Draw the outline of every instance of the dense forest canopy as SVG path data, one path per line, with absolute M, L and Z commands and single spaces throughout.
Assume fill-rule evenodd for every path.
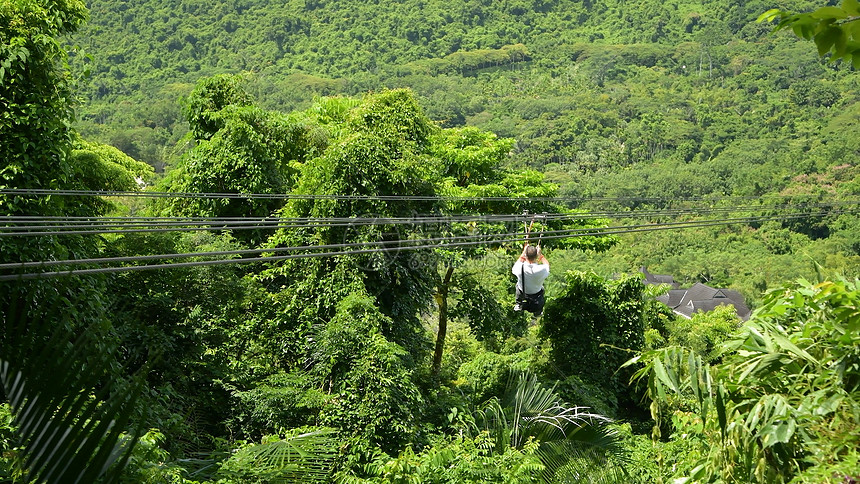
M 101 2 L 0 0 L 0 290 L 0 481 L 233 483 L 246 482 L 438 483 L 517 482 L 851 482 L 860 478 L 860 340 L 860 225 L 857 215 L 860 89 L 854 56 L 860 46 L 858 1 L 780 3 L 527 0 L 443 2 L 115 0 Z M 514 311 L 514 264 L 530 223 L 552 267 L 542 316 Z M 739 292 L 756 311 L 744 322 L 731 305 L 681 316 L 657 298 L 672 299 L 667 285 L 643 285 L 642 266 L 691 288 L 704 284 Z

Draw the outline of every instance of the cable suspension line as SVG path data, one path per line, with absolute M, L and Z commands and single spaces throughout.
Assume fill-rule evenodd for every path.
M 523 215 L 509 216 L 491 217 L 481 216 L 465 218 L 438 217 L 431 219 L 404 218 L 400 219 L 386 218 L 345 218 L 338 222 L 308 223 L 317 219 L 294 219 L 284 223 L 277 219 L 269 221 L 253 220 L 245 222 L 234 222 L 216 223 L 212 221 L 202 222 L 171 222 L 155 224 L 77 224 L 46 226 L 22 226 L 0 227 L 0 237 L 19 236 L 87 235 L 100 234 L 143 233 L 236 230 L 307 228 L 362 226 L 415 225 L 424 225 L 428 224 L 445 225 L 453 223 L 480 222 L 496 223 L 520 221 Z M 552 220 L 572 220 L 592 218 L 584 214 L 565 214 L 552 218 Z M 64 229 L 52 231 L 43 229 Z
M 245 216 L 227 217 L 179 216 L 43 216 L 10 215 L 0 216 L 0 220 L 10 223 L 30 222 L 35 224 L 113 221 L 119 222 L 128 221 L 152 221 L 157 223 L 163 221 L 167 222 L 178 221 L 238 221 L 257 220 L 264 221 L 268 220 L 297 221 L 350 221 L 363 219 L 360 217 L 251 217 Z M 602 216 L 644 214 L 705 213 L 775 209 L 779 210 L 798 207 L 808 208 L 821 207 L 830 207 L 860 204 L 859 201 L 842 201 L 795 204 L 732 206 L 726 207 L 698 207 L 630 210 L 591 211 L 585 212 L 541 214 L 547 216 Z M 441 214 L 428 214 L 405 217 L 375 217 L 386 220 L 409 220 L 449 218 L 453 220 L 458 219 L 479 219 L 495 217 L 522 217 L 522 214 L 507 215 L 503 214 L 469 215 L 449 215 Z
M 367 254 L 397 251 L 416 250 L 510 243 L 522 241 L 522 234 L 517 232 L 508 234 L 491 234 L 440 238 L 445 240 L 462 240 L 455 242 L 426 244 L 437 239 L 418 239 L 414 241 L 417 245 L 331 251 L 327 252 L 308 252 L 293 254 L 235 259 L 220 259 L 214 260 L 113 267 L 103 267 L 88 269 L 75 269 L 63 271 L 0 275 L 0 281 L 23 280 L 57 277 L 67 275 L 80 275 L 203 266 L 237 263 L 267 262 L 303 258 Z M 576 229 L 553 231 L 553 235 L 544 235 L 545 240 L 589 236 L 601 236 L 675 229 L 703 227 L 719 225 L 745 224 L 774 220 L 787 220 L 827 215 L 827 213 L 808 213 L 777 217 L 748 217 L 705 222 L 678 222 L 662 224 L 649 224 L 599 229 Z M 410 240 L 363 242 L 357 243 L 263 249 L 247 249 L 243 251 L 224 251 L 205 253 L 171 254 L 167 257 L 215 256 L 236 255 L 269 252 L 275 252 L 279 249 L 288 250 L 319 250 L 396 243 L 401 244 Z M 4 269 L 19 269 L 39 266 L 73 264 L 75 261 L 46 261 L 5 264 L 0 266 Z M 125 258 L 100 258 L 97 262 L 116 262 L 120 259 L 127 262 L 158 259 L 166 256 L 134 256 Z M 462 238 L 496 237 L 490 240 L 463 240 Z
M 100 190 L 42 189 L 18 188 L 4 188 L 0 190 L 0 195 L 39 196 L 80 196 L 198 199 L 273 199 L 296 200 L 330 200 L 361 201 L 365 200 L 394 201 L 512 201 L 520 202 L 537 201 L 648 201 L 655 202 L 678 201 L 703 201 L 710 202 L 723 200 L 788 199 L 802 198 L 811 196 L 785 195 L 712 197 L 707 196 L 666 198 L 662 197 L 574 197 L 570 196 L 544 197 L 462 196 L 434 195 L 355 195 L 279 193 L 208 193 Z
M 398 217 L 290 218 L 270 217 L 190 218 L 174 217 L 151 223 L 139 220 L 135 217 L 119 218 L 109 218 L 103 223 L 93 219 L 75 219 L 67 221 L 57 219 L 39 220 L 28 217 L 0 217 L 7 225 L 0 228 L 0 237 L 19 236 L 85 235 L 106 234 L 241 230 L 260 230 L 354 226 L 445 224 L 471 222 L 495 223 L 521 221 L 524 215 L 488 215 L 454 216 L 435 215 L 431 216 Z M 832 208 L 846 204 L 813 204 L 802 206 L 750 207 L 732 207 L 635 211 L 616 211 L 581 213 L 543 214 L 543 219 L 553 221 L 598 218 L 629 218 L 662 217 L 686 215 L 708 215 L 724 213 L 761 211 L 784 211 L 817 208 Z M 42 225 L 49 222 L 55 225 Z M 78 223 L 78 220 L 90 222 Z M 26 225 L 13 225 L 22 223 Z

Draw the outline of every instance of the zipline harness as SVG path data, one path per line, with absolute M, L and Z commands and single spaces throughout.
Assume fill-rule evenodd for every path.
M 515 311 L 526 310 L 537 316 L 541 315 L 545 302 L 545 292 L 542 286 L 538 292 L 530 294 L 526 293 L 526 283 L 525 266 L 526 262 L 533 263 L 528 259 L 525 261 L 520 260 L 520 276 L 516 290 L 516 303 L 514 307 Z M 540 218 L 546 219 L 546 214 L 540 215 L 532 215 L 530 223 L 524 222 L 525 233 L 523 254 L 521 258 L 525 255 L 529 245 L 529 239 L 535 219 Z M 540 245 L 543 235 L 544 226 L 541 224 L 536 250 L 535 261 L 539 261 L 541 257 Z M 523 215 L 528 217 L 528 211 L 524 211 Z

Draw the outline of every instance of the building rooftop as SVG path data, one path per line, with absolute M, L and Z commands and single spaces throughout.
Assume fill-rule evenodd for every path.
M 701 283 L 697 283 L 687 289 L 678 289 L 679 285 L 674 280 L 673 276 L 662 276 L 650 274 L 643 266 L 641 270 L 645 276 L 645 284 L 671 284 L 663 281 L 669 279 L 674 288 L 655 299 L 669 306 L 677 314 L 689 319 L 698 311 L 709 312 L 721 305 L 729 305 L 734 307 L 739 318 L 744 321 L 749 319 L 751 312 L 740 292 L 734 290 L 713 288 Z

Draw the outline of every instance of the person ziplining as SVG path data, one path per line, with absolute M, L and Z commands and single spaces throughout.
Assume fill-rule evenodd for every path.
M 545 302 L 545 294 L 543 283 L 550 273 L 550 264 L 540 249 L 540 236 L 536 247 L 529 244 L 528 237 L 531 227 L 534 222 L 534 217 L 531 224 L 526 227 L 526 238 L 521 255 L 512 267 L 512 272 L 517 278 L 515 311 L 527 311 L 537 316 L 541 315 Z

